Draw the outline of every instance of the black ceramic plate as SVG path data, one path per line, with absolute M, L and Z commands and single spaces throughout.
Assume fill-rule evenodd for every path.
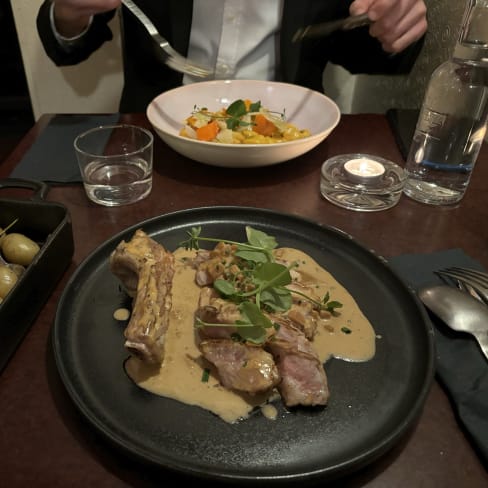
M 293 216 L 260 209 L 233 207 L 209 207 L 173 213 L 142 222 L 107 241 L 86 259 L 69 282 L 60 301 L 53 332 L 55 360 L 64 384 L 77 407 L 94 427 L 117 445 L 136 457 L 177 472 L 214 480 L 270 484 L 293 480 L 328 479 L 352 472 L 376 459 L 396 443 L 420 413 L 433 376 L 433 338 L 423 309 L 413 295 L 383 261 L 342 232 Z M 244 225 L 250 225 L 276 237 L 280 246 L 296 247 L 308 253 L 327 269 L 349 290 L 373 325 L 379 336 L 375 358 L 366 363 L 350 363 L 338 360 L 330 360 L 326 366 L 331 392 L 330 404 L 324 409 L 312 411 L 306 409 L 289 412 L 280 409 L 277 421 L 271 421 L 258 414 L 238 424 L 228 424 L 207 411 L 148 393 L 134 385 L 123 371 L 123 361 L 128 356 L 123 346 L 122 328 L 111 318 L 115 309 L 127 304 L 127 299 L 108 267 L 109 255 L 121 239 L 129 239 L 137 228 L 142 228 L 169 249 L 175 249 L 192 227 L 202 226 L 206 235 L 236 240 L 245 240 Z

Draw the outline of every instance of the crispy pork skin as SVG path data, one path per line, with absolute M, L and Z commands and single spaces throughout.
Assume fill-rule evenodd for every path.
M 199 346 L 203 356 L 217 368 L 219 377 L 223 387 L 251 394 L 267 391 L 277 385 L 280 379 L 273 357 L 261 347 L 244 344 L 228 339 L 211 339 L 200 342 Z
M 171 291 L 174 272 L 174 256 L 161 245 L 148 236 L 145 232 L 139 229 L 129 242 L 122 241 L 112 253 L 110 259 L 110 269 L 120 280 L 126 289 L 128 294 L 134 298 L 132 314 L 124 333 L 126 339 L 125 346 L 131 353 L 149 364 L 156 364 L 161 363 L 164 357 L 164 344 L 165 334 L 169 324 L 169 318 L 172 302 Z
M 326 375 L 322 364 L 311 344 L 302 331 L 292 325 L 291 321 L 285 317 L 274 316 L 273 320 L 279 324 L 279 328 L 277 332 L 268 342 L 266 347 L 270 350 L 276 362 L 281 379 L 278 389 L 286 406 L 291 407 L 300 405 L 311 406 L 326 405 L 329 397 L 329 392 Z

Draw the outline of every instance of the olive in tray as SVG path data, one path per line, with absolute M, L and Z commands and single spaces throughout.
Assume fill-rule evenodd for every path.
M 4 258 L 6 263 L 14 264 L 22 266 L 28 266 L 33 260 L 35 256 L 39 251 L 40 249 L 39 245 L 24 234 L 16 233 L 7 233 L 5 229 L 0 229 L 0 249 Z
M 16 224 L 17 219 L 3 229 L 0 226 L 0 303 L 14 287 L 24 272 L 26 267 L 31 264 L 34 258 L 40 250 L 40 246 L 22 233 L 7 233 L 8 229 Z
M 44 183 L 32 180 L 16 179 L 0 179 L 0 345 L 0 371 L 3 369 L 28 330 L 71 261 L 74 249 L 71 222 L 68 211 L 63 205 L 45 200 L 49 187 Z M 29 199 L 2 198 L 1 190 L 7 188 L 26 188 L 35 192 Z

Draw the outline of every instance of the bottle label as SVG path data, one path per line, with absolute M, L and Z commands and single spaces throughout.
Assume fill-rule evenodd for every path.
M 423 109 L 420 115 L 417 129 L 423 132 L 428 133 L 432 137 L 439 137 L 442 135 L 441 132 L 447 118 L 447 114 L 434 111 L 430 110 Z

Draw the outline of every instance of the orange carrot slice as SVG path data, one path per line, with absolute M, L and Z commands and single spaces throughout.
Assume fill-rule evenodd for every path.
M 197 139 L 203 141 L 211 141 L 215 138 L 219 131 L 219 127 L 217 121 L 213 120 L 206 125 L 197 129 L 196 132 Z
M 276 125 L 261 114 L 257 114 L 255 117 L 253 130 L 259 134 L 266 136 L 272 136 L 277 129 Z

